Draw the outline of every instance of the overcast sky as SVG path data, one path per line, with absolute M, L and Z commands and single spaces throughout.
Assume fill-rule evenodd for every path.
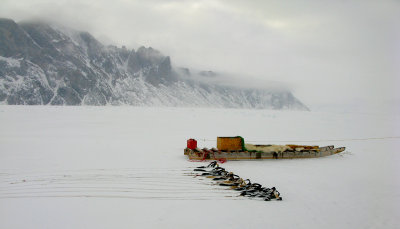
M 400 0 L 365 0 L 357 1 L 335 0 L 328 1 L 320 0 L 311 1 L 229 0 L 196 1 L 192 0 L 138 0 L 0 0 L 0 16 L 17 20 L 42 19 L 65 25 L 76 29 L 88 31 L 105 44 L 125 45 L 129 48 L 136 48 L 142 45 L 152 47 L 171 57 L 173 65 L 192 68 L 239 74 L 243 77 L 251 77 L 287 83 L 292 89 L 295 95 L 311 107 L 323 104 L 337 104 L 363 100 L 374 102 L 385 101 L 392 98 L 400 99 L 400 10 Z

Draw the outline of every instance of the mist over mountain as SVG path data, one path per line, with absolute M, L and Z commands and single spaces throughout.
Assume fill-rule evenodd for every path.
M 45 105 L 125 105 L 148 106 L 187 106 L 245 108 L 272 109 L 286 109 L 309 110 L 306 106 L 296 99 L 288 89 L 252 87 L 250 83 L 239 86 L 229 82 L 229 78 L 209 70 L 195 71 L 188 68 L 180 68 L 172 66 L 170 57 L 164 55 L 156 49 L 141 47 L 136 50 L 103 45 L 89 33 L 60 28 L 41 22 L 24 22 L 18 24 L 9 19 L 0 19 L 0 103 L 4 104 Z

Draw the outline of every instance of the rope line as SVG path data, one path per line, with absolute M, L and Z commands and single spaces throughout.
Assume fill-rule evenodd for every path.
M 375 140 L 394 139 L 400 139 L 400 136 L 394 136 L 390 137 L 378 137 L 362 138 L 358 138 L 340 139 L 328 139 L 310 140 L 273 140 L 269 141 L 269 143 L 272 142 L 320 142 L 339 141 L 366 141 Z M 245 142 L 261 143 L 265 143 L 268 141 L 245 140 Z M 216 141 L 218 140 L 204 139 L 198 139 L 201 141 Z

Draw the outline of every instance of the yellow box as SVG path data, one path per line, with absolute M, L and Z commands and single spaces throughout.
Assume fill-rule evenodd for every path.
M 239 151 L 243 149 L 243 139 L 240 137 L 217 137 L 217 148 L 222 151 Z

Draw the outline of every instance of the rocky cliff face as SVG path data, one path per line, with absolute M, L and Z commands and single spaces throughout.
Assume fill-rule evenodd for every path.
M 52 105 L 115 105 L 126 104 L 131 105 L 186 106 L 287 109 L 294 109 L 307 110 L 307 108 L 288 91 L 275 91 L 227 86 L 193 80 L 193 77 L 219 77 L 216 73 L 209 71 L 203 71 L 193 76 L 188 68 L 173 68 L 169 57 L 152 48 L 141 47 L 136 50 L 129 50 L 124 47 L 105 46 L 88 33 L 69 30 L 61 30 L 43 23 L 22 23 L 18 24 L 11 20 L 5 19 L 0 19 L 0 103 L 7 104 Z

